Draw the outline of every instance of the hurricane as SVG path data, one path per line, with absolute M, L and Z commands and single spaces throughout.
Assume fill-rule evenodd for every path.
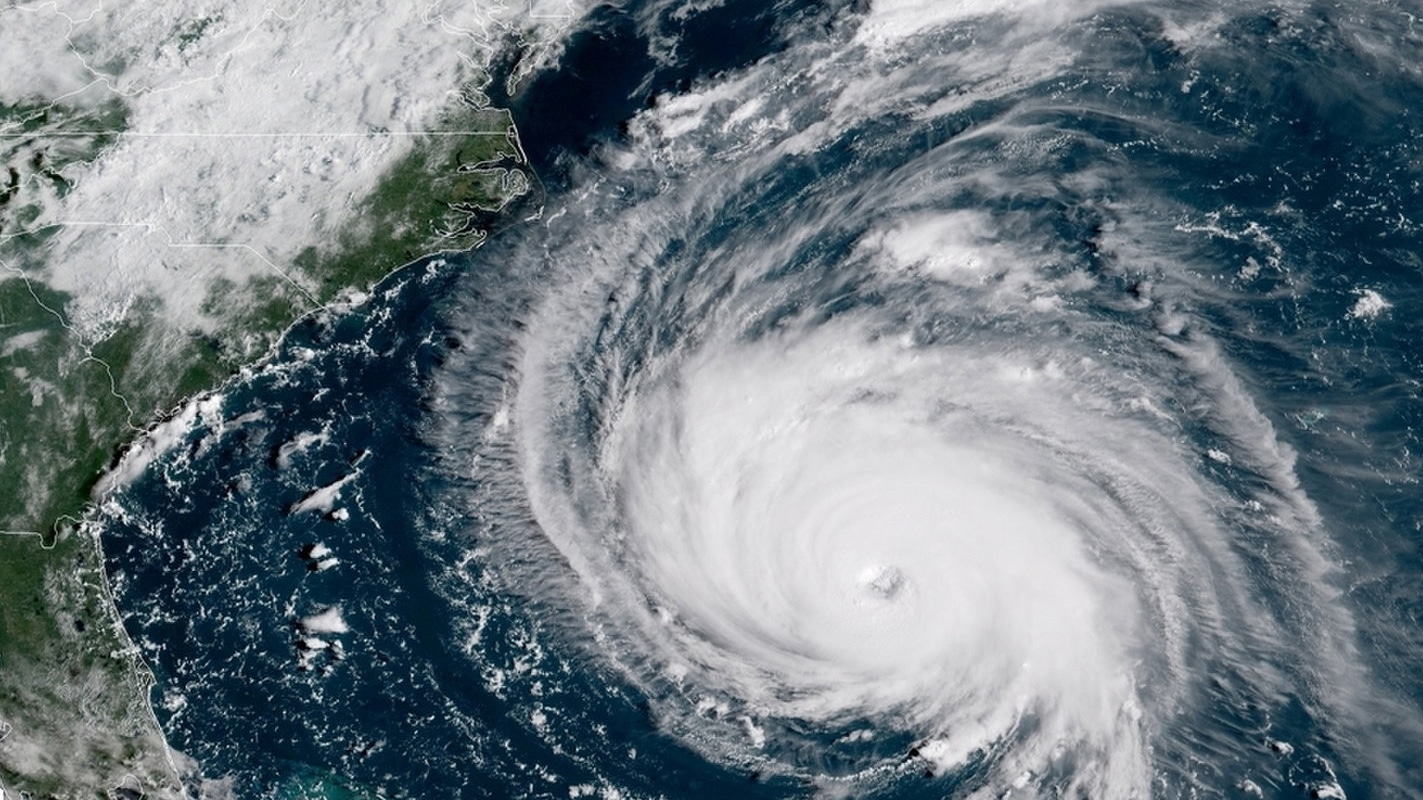
M 1405 552 L 1360 543 L 1370 497 L 1396 512 L 1412 484 L 1412 428 L 1371 416 L 1358 375 L 1398 375 L 1384 327 L 1413 280 L 1362 271 L 1418 244 L 1416 164 L 1395 145 L 1419 92 L 1413 19 L 1400 5 L 915 2 L 608 4 L 584 11 L 546 67 L 504 90 L 542 184 L 541 195 L 475 254 L 425 259 L 389 280 L 365 303 L 299 325 L 278 357 L 191 417 L 190 447 L 165 455 L 109 505 L 106 539 L 121 607 L 155 593 L 163 609 L 128 616 L 159 677 L 159 716 L 211 782 L 225 774 L 256 796 L 315 796 L 325 780 L 394 796 L 811 797 L 1416 797 L 1421 736 Z M 291 699 L 266 748 L 223 740 L 218 730 L 255 716 L 264 695 Z M 177 609 L 219 600 L 233 580 L 266 587 L 221 615 L 181 623 Z M 247 651 L 240 679 L 209 674 L 216 652 Z M 151 545 L 182 532 L 183 552 L 154 555 Z M 1376 579 L 1396 604 L 1363 604 Z M 219 498 L 174 504 L 180 486 Z

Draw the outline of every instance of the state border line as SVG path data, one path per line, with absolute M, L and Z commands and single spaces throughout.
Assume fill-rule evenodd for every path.
M 502 130 L 448 131 L 374 131 L 364 132 L 350 131 L 312 132 L 153 132 L 110 130 L 78 131 L 40 131 L 14 132 L 0 131 L 0 138 L 72 138 L 102 136 L 111 136 L 123 138 L 239 138 L 266 139 L 311 138 L 390 138 L 493 136 L 510 136 L 509 129 Z

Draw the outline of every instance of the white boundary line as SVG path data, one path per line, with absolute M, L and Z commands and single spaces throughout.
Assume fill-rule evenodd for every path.
M 124 138 L 215 138 L 226 139 L 239 138 L 262 139 L 317 138 L 391 138 L 493 136 L 510 136 L 509 130 L 441 131 L 379 131 L 359 132 L 355 131 L 311 132 L 153 132 L 110 130 L 78 131 L 40 131 L 25 132 L 0 131 L 0 138 L 75 138 L 109 136 Z

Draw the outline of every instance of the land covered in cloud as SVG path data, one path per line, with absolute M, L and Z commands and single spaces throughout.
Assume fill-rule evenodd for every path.
M 150 680 L 109 608 L 98 544 L 81 523 L 101 475 L 128 441 L 186 401 L 264 356 L 293 320 L 318 309 L 359 301 L 363 289 L 421 254 L 476 247 L 490 218 L 528 190 L 530 177 L 509 114 L 490 106 L 484 90 L 490 56 L 501 47 L 535 52 L 572 13 L 562 1 L 513 5 L 444 1 L 414 5 L 372 0 L 329 6 L 297 1 L 257 4 L 202 0 L 155 4 L 52 1 L 0 6 L 0 269 L 0 533 L 4 578 L 0 593 L 0 789 L 72 797 L 136 784 L 151 795 L 178 791 L 179 763 L 167 752 L 145 703 Z M 86 700 L 55 716 L 70 695 Z

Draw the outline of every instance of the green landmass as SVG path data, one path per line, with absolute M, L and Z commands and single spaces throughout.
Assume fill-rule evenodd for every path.
M 176 772 L 146 701 L 152 680 L 135 649 L 126 641 L 109 596 L 99 548 L 91 532 L 66 537 L 50 550 L 42 549 L 33 537 L 0 536 L 0 584 L 5 588 L 0 612 L 0 719 L 0 784 L 22 797 L 105 797 L 127 785 L 138 785 L 148 795 L 172 797 L 182 793 Z
M 504 166 L 522 163 L 522 156 L 512 136 L 513 124 L 507 111 L 477 107 L 472 100 L 462 99 L 438 120 L 438 129 L 454 131 L 490 131 L 497 135 L 434 136 L 395 165 L 354 215 L 357 222 L 340 233 L 332 247 L 309 247 L 293 263 L 304 274 L 318 278 L 322 295 L 332 295 L 347 287 L 369 285 L 387 274 L 391 268 L 439 250 L 467 250 L 482 242 L 485 232 L 478 225 L 481 215 L 501 209 L 510 199 L 526 191 L 527 179 L 522 171 Z
M 110 601 L 98 536 L 83 524 L 97 481 L 139 431 L 265 355 L 293 322 L 347 292 L 366 289 L 401 265 L 432 252 L 469 249 L 484 239 L 481 222 L 528 186 L 509 114 L 461 99 L 431 129 L 465 133 L 427 136 L 378 183 L 329 245 L 309 247 L 284 268 L 294 280 L 267 275 L 238 284 L 226 279 L 211 283 L 202 309 L 218 321 L 212 331 L 180 331 L 165 323 L 157 301 L 137 302 L 114 330 L 88 341 L 72 327 L 67 310 L 74 299 L 41 283 L 47 243 L 57 230 L 39 221 L 82 177 L 82 168 L 116 142 L 127 121 L 121 106 L 0 105 L 0 132 L 25 134 L 0 138 L 0 533 L 0 634 L 0 787 L 15 796 L 70 798 L 122 795 L 179 796 L 181 789 L 147 701 L 153 678 L 127 639 Z

